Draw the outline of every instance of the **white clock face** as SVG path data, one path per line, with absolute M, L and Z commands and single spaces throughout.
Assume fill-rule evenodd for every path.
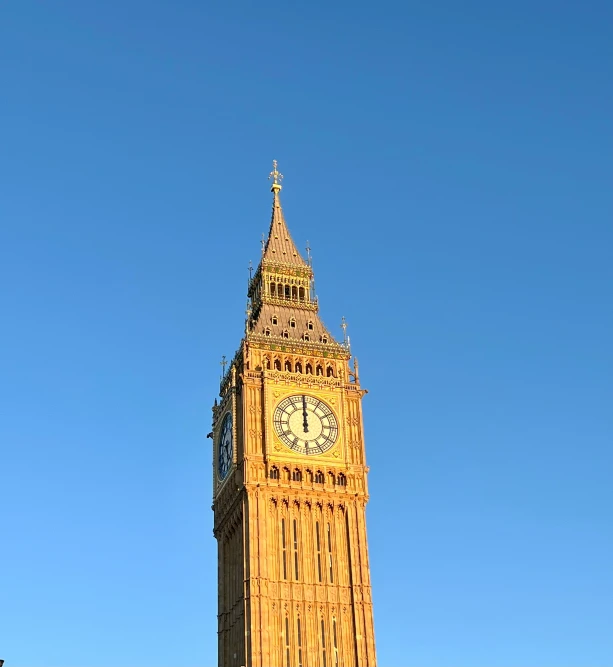
M 280 402 L 276 408 L 273 416 L 275 430 L 280 439 L 288 446 L 296 452 L 308 455 L 317 455 L 328 451 L 336 442 L 338 435 L 338 426 L 336 418 L 329 406 L 320 399 L 307 395 L 293 395 Z

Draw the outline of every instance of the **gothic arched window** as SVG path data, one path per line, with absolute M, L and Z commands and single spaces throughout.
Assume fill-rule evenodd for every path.
M 272 479 L 279 479 L 279 469 L 275 466 L 273 466 L 269 471 L 269 478 Z

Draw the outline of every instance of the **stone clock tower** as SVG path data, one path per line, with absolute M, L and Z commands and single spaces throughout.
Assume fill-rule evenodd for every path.
M 214 533 L 218 543 L 218 663 L 220 667 L 376 667 L 370 576 L 364 508 L 368 499 L 361 403 L 365 390 L 360 388 L 357 361 L 351 362 L 348 344 L 335 341 L 318 316 L 311 264 L 300 256 L 286 226 L 280 202 L 281 177 L 275 162 L 271 175 L 273 199 L 272 218 L 261 261 L 250 282 L 245 335 L 221 382 L 220 399 L 213 408 L 213 447 Z

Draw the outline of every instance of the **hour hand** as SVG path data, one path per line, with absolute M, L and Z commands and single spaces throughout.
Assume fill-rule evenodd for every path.
M 304 396 L 302 397 L 303 409 L 303 425 L 304 433 L 308 433 L 308 414 L 306 404 L 306 397 Z

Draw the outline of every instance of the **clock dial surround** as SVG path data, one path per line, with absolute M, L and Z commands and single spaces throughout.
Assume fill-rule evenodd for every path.
M 273 417 L 275 432 L 284 444 L 297 453 L 308 455 L 317 455 L 325 453 L 335 444 L 338 437 L 338 423 L 336 417 L 330 407 L 322 400 L 316 397 L 304 394 L 290 396 L 281 401 L 275 409 Z
M 222 425 L 220 431 L 218 449 L 218 475 L 221 480 L 226 478 L 231 467 L 233 454 L 233 429 L 232 412 L 227 412 L 223 419 Z

